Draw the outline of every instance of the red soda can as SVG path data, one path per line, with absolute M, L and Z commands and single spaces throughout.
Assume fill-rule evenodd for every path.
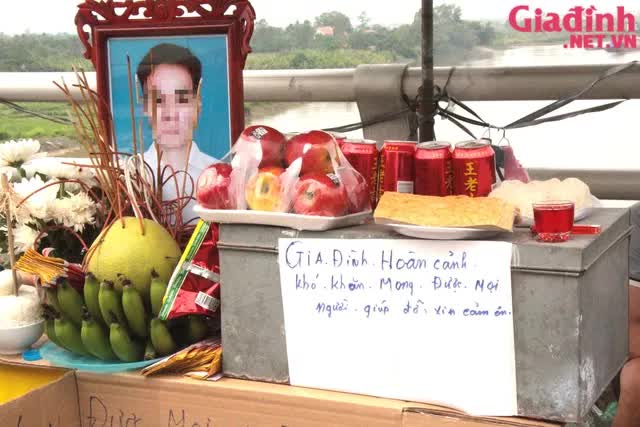
M 414 168 L 414 156 L 417 143 L 409 141 L 385 141 L 381 153 L 381 157 L 379 177 L 379 194 L 378 201 L 385 191 L 413 194 L 415 181 Z
M 354 169 L 360 173 L 365 179 L 369 186 L 371 207 L 375 208 L 376 204 L 378 184 L 378 179 L 380 156 L 376 145 L 376 141 L 370 140 L 361 140 L 345 139 L 344 143 L 342 147 L 342 151 L 345 157 Z
M 451 147 L 449 143 L 430 142 L 417 145 L 414 164 L 415 172 L 415 194 L 431 196 L 446 196 L 452 194 L 452 162 Z
M 347 139 L 345 135 L 343 134 L 333 132 L 329 132 L 334 138 L 341 149 Z
M 477 141 L 470 141 L 457 144 L 452 156 L 453 172 L 453 194 L 458 195 L 466 195 L 472 197 L 487 197 L 493 189 L 493 185 L 496 181 L 495 160 L 495 154 L 491 146 L 488 144 Z

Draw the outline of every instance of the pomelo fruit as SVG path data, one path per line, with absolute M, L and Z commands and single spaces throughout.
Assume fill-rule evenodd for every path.
M 104 233 L 97 238 L 90 251 L 91 257 L 86 269 L 101 281 L 107 280 L 112 281 L 120 292 L 123 277 L 129 279 L 148 304 L 151 278 L 151 271 L 155 270 L 163 281 L 168 282 L 181 256 L 180 248 L 168 231 L 161 225 L 153 221 L 145 219 L 143 221 L 145 232 L 143 236 L 138 218 L 130 217 L 124 217 L 124 225 L 118 220 Z

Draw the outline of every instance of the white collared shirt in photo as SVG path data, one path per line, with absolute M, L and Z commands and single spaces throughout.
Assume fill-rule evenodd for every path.
M 187 171 L 193 180 L 194 187 L 199 177 L 206 168 L 215 163 L 219 163 L 218 159 L 208 155 L 200 150 L 197 144 L 193 142 L 191 148 Z M 191 188 L 191 180 L 187 179 L 185 187 L 185 193 L 190 195 L 193 189 L 193 198 L 183 211 L 183 223 L 191 222 L 193 226 L 194 220 L 199 216 L 193 211 L 196 204 L 195 197 L 195 188 Z M 155 176 L 157 172 L 157 160 L 156 145 L 152 144 L 144 154 L 144 160 L 151 168 Z M 174 185 L 166 184 L 163 189 L 163 200 L 174 200 L 178 198 L 175 183 Z M 183 176 L 181 173 L 178 180 L 178 184 L 181 188 L 183 181 Z

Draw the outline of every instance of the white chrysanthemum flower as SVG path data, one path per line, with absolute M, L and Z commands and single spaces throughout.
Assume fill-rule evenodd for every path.
M 28 176 L 33 176 L 37 173 L 60 180 L 69 179 L 79 180 L 91 186 L 96 185 L 95 177 L 92 169 L 88 167 L 84 167 L 77 164 L 73 159 L 61 158 L 38 158 L 31 161 L 23 166 Z
M 24 163 L 32 159 L 36 153 L 38 153 L 40 149 L 40 145 L 39 141 L 30 139 L 21 139 L 17 141 L 13 141 L 13 140 L 0 144 L 0 166 L 6 166 L 19 167 Z
M 50 218 L 49 214 L 50 206 L 56 199 L 59 189 L 59 185 L 52 185 L 46 188 L 41 189 L 46 185 L 55 181 L 44 182 L 40 177 L 37 176 L 30 179 L 24 179 L 19 183 L 13 184 L 13 188 L 17 195 L 23 199 L 29 196 L 29 199 L 23 204 L 34 218 L 46 221 Z M 18 222 L 26 222 L 24 220 Z
M 84 191 L 69 197 L 55 200 L 51 205 L 51 209 L 50 214 L 52 219 L 65 226 L 73 229 L 77 232 L 83 232 L 85 225 L 90 225 L 95 223 L 95 216 L 97 208 L 95 203 Z
M 24 224 L 22 224 L 13 229 L 14 244 L 14 248 L 17 253 L 23 253 L 32 248 L 35 241 L 39 234 L 39 232 L 35 230 L 31 227 Z
M 0 166 L 0 174 L 3 174 L 7 176 L 8 180 L 11 180 L 20 176 L 18 169 L 10 166 Z

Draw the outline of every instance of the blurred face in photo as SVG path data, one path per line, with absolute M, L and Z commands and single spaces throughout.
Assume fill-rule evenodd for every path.
M 172 151 L 185 149 L 193 138 L 193 132 L 197 124 L 199 105 L 196 90 L 193 86 L 192 78 L 187 68 L 179 65 L 167 64 L 161 64 L 154 67 L 145 84 L 145 101 L 144 111 L 151 123 L 154 141 L 162 151 Z

